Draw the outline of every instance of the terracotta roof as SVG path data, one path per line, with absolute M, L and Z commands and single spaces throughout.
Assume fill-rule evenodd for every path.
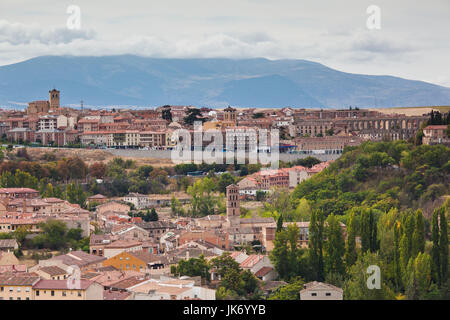
M 38 191 L 30 188 L 0 188 L 0 193 L 39 193 Z
M 255 275 L 257 277 L 262 277 L 266 275 L 274 269 L 271 267 L 265 266 L 267 267 L 263 267 L 256 272 Z
M 240 265 L 243 268 L 250 268 L 254 266 L 257 263 L 265 257 L 262 255 L 249 255 L 249 257 L 243 261 Z
M 51 276 L 63 275 L 66 274 L 66 271 L 63 269 L 57 266 L 47 266 L 45 267 L 41 267 L 39 270 L 44 272 L 50 275 Z
M 73 289 L 81 290 L 85 290 L 91 286 L 94 282 L 89 280 L 81 279 L 79 283 L 80 285 L 77 289 L 72 287 L 76 284 L 69 282 L 71 281 L 63 280 L 48 280 L 42 279 L 33 286 L 33 289 L 60 289 L 64 290 L 64 289 L 68 290 Z
M 109 287 L 117 289 L 124 290 L 130 287 L 131 287 L 148 280 L 143 279 L 139 279 L 135 277 L 131 278 L 130 278 L 118 281 L 118 282 L 111 284 L 107 287 Z
M 319 288 L 324 288 L 324 287 L 328 289 L 335 290 L 341 292 L 343 292 L 344 291 L 340 288 L 330 284 L 322 282 L 313 281 L 313 282 L 306 283 L 303 290 L 301 290 L 301 292 L 309 290 L 311 290 Z
M 93 255 L 86 253 L 82 251 L 73 251 L 69 253 L 64 255 L 56 256 L 50 259 L 50 260 L 54 259 L 55 260 L 61 260 L 64 264 L 68 265 L 72 265 L 83 266 L 96 263 L 99 263 L 105 260 L 106 260 L 106 258 Z
M 106 199 L 107 197 L 101 194 L 98 194 L 88 197 L 88 199 Z
M 7 272 L 16 273 L 16 272 L 25 273 L 27 270 L 27 266 L 24 264 L 21 264 L 17 265 L 4 265 L 0 266 L 0 274 L 7 273 Z
M 125 300 L 132 294 L 128 292 L 115 291 L 105 290 L 103 294 L 103 300 Z
M 16 239 L 0 239 L 0 248 L 14 248 L 17 244 L 17 243 Z
M 31 286 L 39 280 L 39 277 L 35 276 L 25 275 L 17 275 L 13 274 L 15 275 L 1 276 L 0 277 L 0 285 L 7 286 L 9 285 L 14 286 Z
M 163 263 L 167 261 L 167 257 L 163 256 L 159 256 L 154 254 L 152 254 L 145 250 L 138 250 L 140 251 L 128 252 L 127 253 L 135 257 L 136 258 L 141 260 L 147 263 L 156 262 L 161 262 Z
M 105 246 L 105 248 L 128 248 L 140 246 L 142 243 L 138 241 L 132 240 L 117 240 Z

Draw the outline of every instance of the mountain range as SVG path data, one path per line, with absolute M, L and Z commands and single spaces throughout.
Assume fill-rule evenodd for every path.
M 83 99 L 85 105 L 102 107 L 109 106 L 127 106 L 194 105 L 200 107 L 223 107 L 229 105 L 240 107 L 282 107 L 311 108 L 384 107 L 450 105 L 450 88 L 420 81 L 408 80 L 391 76 L 380 76 L 345 73 L 314 62 L 303 60 L 270 60 L 262 58 L 244 59 L 173 59 L 153 58 L 129 55 L 88 57 L 70 56 L 43 56 L 17 63 L 0 67 L 0 107 L 25 106 L 27 102 L 35 100 L 48 100 L 48 90 L 55 88 L 61 91 L 61 104 L 68 106 L 78 106 Z

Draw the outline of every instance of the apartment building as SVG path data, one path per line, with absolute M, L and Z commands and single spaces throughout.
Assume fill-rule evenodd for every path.
M 33 292 L 33 286 L 41 279 L 37 276 L 29 275 L 16 275 L 0 275 L 0 300 L 33 300 L 34 297 Z
M 77 280 L 50 280 L 42 279 L 32 285 L 33 296 L 33 300 L 103 300 L 103 293 L 104 289 L 102 285 L 92 281 L 83 279 Z
M 55 115 L 42 115 L 44 116 L 39 116 L 38 125 L 38 130 L 53 130 L 58 128 L 57 123 L 58 117 Z

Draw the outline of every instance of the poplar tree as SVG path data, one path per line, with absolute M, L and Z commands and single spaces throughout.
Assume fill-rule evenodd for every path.
M 339 221 L 332 213 L 327 219 L 327 240 L 326 244 L 327 254 L 326 258 L 327 264 L 327 273 L 343 274 L 344 270 L 343 257 L 345 253 L 345 243 Z
M 412 236 L 414 232 L 414 217 L 412 214 L 408 214 L 403 218 L 402 231 L 402 236 L 400 242 L 400 255 L 402 267 L 403 270 L 406 270 L 409 260 L 412 256 Z
M 351 267 L 356 261 L 357 260 L 356 243 L 356 225 L 355 216 L 354 212 L 351 212 L 349 218 L 347 225 L 348 235 L 346 248 L 345 259 L 347 267 Z
M 400 229 L 400 225 L 399 221 L 396 221 L 394 225 L 394 258 L 393 262 L 394 274 L 394 282 L 397 290 L 399 290 L 401 286 L 402 281 L 401 278 L 400 257 L 400 242 L 399 237 Z
M 432 276 L 435 282 L 440 286 L 441 284 L 440 260 L 439 235 L 439 224 L 438 219 L 439 211 L 441 211 L 437 209 L 433 211 L 432 222 L 432 252 L 431 250 L 432 258 Z
M 377 223 L 374 211 L 370 209 L 369 214 L 370 236 L 370 248 L 371 252 L 376 252 L 378 249 L 377 230 Z
M 324 226 L 323 213 L 321 210 L 314 210 L 311 216 L 309 231 L 309 243 L 311 263 L 316 273 L 316 281 L 323 281 L 324 279 L 323 249 L 323 237 L 324 239 L 323 230 Z
M 277 227 L 276 232 L 282 231 L 283 229 L 283 218 L 281 214 L 280 215 L 277 221 Z
M 446 214 L 443 207 L 440 211 L 440 240 L 439 244 L 440 252 L 440 259 L 441 279 L 441 283 L 446 285 L 448 274 L 448 254 L 449 256 L 448 241 L 447 221 Z
M 425 249 L 425 231 L 424 220 L 423 215 L 421 210 L 420 209 L 416 211 L 415 225 L 414 230 L 412 238 L 412 243 L 411 254 L 414 259 L 419 253 L 423 253 Z
M 361 239 L 361 247 L 362 253 L 366 253 L 370 248 L 371 237 L 370 224 L 370 218 L 369 216 L 370 214 L 368 210 L 363 210 L 361 213 L 361 235 L 360 233 Z

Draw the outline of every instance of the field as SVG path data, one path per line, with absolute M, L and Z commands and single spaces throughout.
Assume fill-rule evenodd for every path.
M 73 157 L 77 156 L 83 159 L 89 165 L 95 162 L 107 162 L 118 156 L 113 154 L 107 150 L 93 149 L 65 148 L 58 148 L 36 147 L 27 147 L 27 151 L 30 156 L 35 160 L 41 160 L 46 153 L 54 154 L 57 160 L 64 158 Z M 138 166 L 145 165 L 151 165 L 155 167 L 163 167 L 172 166 L 175 164 L 169 159 L 165 159 L 151 158 L 127 156 L 120 156 L 126 159 L 130 159 L 136 161 Z
M 408 116 L 420 116 L 424 114 L 430 113 L 432 110 L 439 111 L 442 113 L 449 112 L 450 110 L 450 106 L 437 106 L 435 107 L 408 107 L 386 108 L 378 108 L 368 109 L 371 110 L 378 111 L 387 114 L 394 114 L 392 113 L 404 114 Z

